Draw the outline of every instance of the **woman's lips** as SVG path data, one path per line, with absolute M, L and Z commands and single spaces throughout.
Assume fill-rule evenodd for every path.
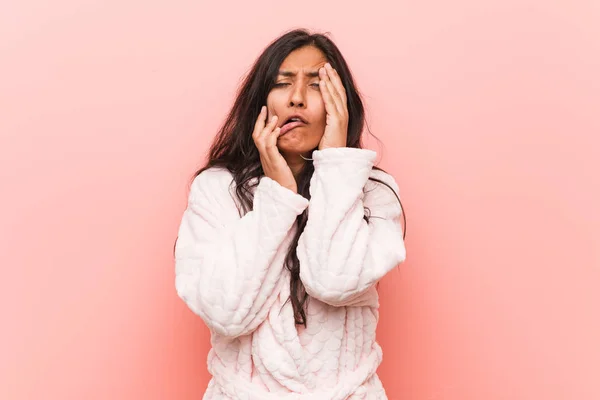
M 306 125 L 304 122 L 300 121 L 295 121 L 284 124 L 281 128 L 280 136 L 295 128 L 301 126 Z

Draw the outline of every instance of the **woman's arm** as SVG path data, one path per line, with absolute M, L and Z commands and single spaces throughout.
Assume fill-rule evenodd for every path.
M 283 245 L 296 218 L 308 205 L 308 200 L 267 177 L 262 178 L 254 194 L 253 210 L 240 218 L 237 209 L 229 191 L 232 175 L 226 170 L 205 170 L 194 180 L 179 230 L 175 253 L 176 261 L 176 287 L 178 294 L 195 314 L 200 316 L 212 331 L 225 336 L 235 337 L 251 333 L 266 317 L 269 309 L 278 294 L 283 263 L 272 263 L 278 253 L 288 251 Z
M 371 150 L 350 148 L 329 148 L 313 152 L 315 171 L 311 180 L 310 188 L 311 198 L 308 210 L 308 221 L 299 241 L 297 253 L 301 264 L 300 277 L 309 295 L 334 306 L 362 304 L 368 299 L 373 299 L 373 290 L 369 291 L 385 274 L 405 259 L 405 251 L 400 220 L 401 208 L 397 198 L 387 186 L 367 179 L 374 176 L 390 185 L 398 193 L 398 187 L 391 175 L 371 169 L 377 153 Z M 368 223 L 364 220 L 365 207 L 369 208 L 371 217 Z M 366 184 L 368 192 L 362 192 Z

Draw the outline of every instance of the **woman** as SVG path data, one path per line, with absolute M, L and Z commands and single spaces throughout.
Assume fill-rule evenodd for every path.
M 207 164 L 195 176 L 180 227 L 176 249 L 176 288 L 179 296 L 210 327 L 212 348 L 207 361 L 212 377 L 203 399 L 328 399 L 387 399 L 376 372 L 383 355 L 374 337 L 379 312 L 376 282 L 405 258 L 398 187 L 392 176 L 372 166 L 377 153 L 360 147 L 365 111 L 348 67 L 338 48 L 325 36 L 294 29 L 271 43 L 257 60 L 242 85 L 232 109 L 211 148 Z

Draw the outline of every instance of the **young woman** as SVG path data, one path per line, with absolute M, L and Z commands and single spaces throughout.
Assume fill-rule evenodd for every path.
M 378 313 L 377 281 L 406 258 L 397 183 L 390 175 L 373 166 L 377 153 L 360 147 L 365 111 L 347 64 L 335 44 L 326 36 L 295 29 L 274 41 L 261 54 L 242 85 L 233 106 L 210 151 L 207 164 L 195 175 L 175 246 L 177 295 L 210 327 L 212 348 L 207 362 L 212 378 L 203 399 L 296 400 L 387 399 L 376 371 L 383 357 L 375 336 Z

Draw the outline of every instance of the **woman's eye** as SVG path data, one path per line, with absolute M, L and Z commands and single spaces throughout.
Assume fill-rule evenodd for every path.
M 274 87 L 281 87 L 289 85 L 289 83 L 275 83 Z
M 315 87 L 319 87 L 319 83 L 317 81 L 316 83 L 312 83 L 311 86 Z

